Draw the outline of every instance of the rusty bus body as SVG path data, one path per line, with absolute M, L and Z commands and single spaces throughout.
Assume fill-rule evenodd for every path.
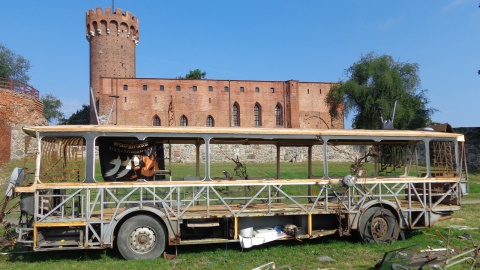
M 212 243 L 238 243 L 245 248 L 275 240 L 314 238 L 334 234 L 347 235 L 358 234 L 363 241 L 380 242 L 392 241 L 401 237 L 403 231 L 430 227 L 437 221 L 450 215 L 461 207 L 461 197 L 468 190 L 464 156 L 464 140 L 461 134 L 426 131 L 281 129 L 101 126 L 53 126 L 24 128 L 25 132 L 38 140 L 34 180 L 15 185 L 14 192 L 21 197 L 21 217 L 17 228 L 18 236 L 17 243 L 30 245 L 35 251 L 49 250 L 118 248 L 125 259 L 149 259 L 159 257 L 167 246 Z M 274 148 L 275 162 L 271 165 L 275 168 L 269 177 L 253 177 L 244 172 L 225 172 L 225 177 L 214 176 L 213 148 L 232 144 Z M 285 147 L 306 149 L 305 178 L 281 179 L 281 149 Z M 189 175 L 179 178 L 172 160 L 174 145 L 191 145 L 196 167 Z M 346 163 L 343 175 L 334 174 L 331 152 L 343 151 L 352 164 Z M 146 165 L 137 154 L 153 157 L 155 161 L 147 177 L 135 169 Z M 312 148 L 319 148 L 322 154 L 319 161 L 313 159 Z M 359 155 L 347 154 L 348 147 L 359 149 Z M 235 168 L 240 170 L 244 165 L 237 157 Z

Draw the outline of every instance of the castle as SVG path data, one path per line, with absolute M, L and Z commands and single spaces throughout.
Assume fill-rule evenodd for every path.
M 100 8 L 86 12 L 86 37 L 90 46 L 90 92 L 91 124 L 174 126 L 194 126 L 292 128 L 344 128 L 343 115 L 335 119 L 330 118 L 324 99 L 334 83 L 328 82 L 300 82 L 296 80 L 276 81 L 223 80 L 201 79 L 196 80 L 178 79 L 136 78 L 136 47 L 140 40 L 138 19 L 128 11 L 124 13 L 118 8 L 113 11 L 107 7 L 104 11 Z

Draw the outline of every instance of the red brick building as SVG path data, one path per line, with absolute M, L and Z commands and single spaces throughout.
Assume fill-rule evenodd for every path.
M 123 13 L 121 9 L 116 9 L 114 13 L 107 7 L 104 13 L 100 7 L 86 13 L 86 33 L 90 46 L 90 74 L 91 96 L 91 123 L 97 123 L 95 108 L 101 123 L 124 125 L 195 126 L 221 126 L 305 128 L 344 128 L 343 116 L 333 121 L 328 113 L 328 108 L 324 102 L 324 98 L 333 84 L 329 82 L 300 82 L 295 80 L 281 81 L 213 80 L 209 79 L 195 80 L 171 79 L 136 78 L 135 50 L 139 40 L 139 20 L 129 12 Z

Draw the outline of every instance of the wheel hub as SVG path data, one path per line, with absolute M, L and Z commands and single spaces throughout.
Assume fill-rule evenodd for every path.
M 150 251 L 155 247 L 156 243 L 156 238 L 155 233 L 151 228 L 145 227 L 138 227 L 130 233 L 129 238 L 129 244 L 132 250 L 138 253 L 146 253 Z
M 375 240 L 376 239 L 381 238 L 385 236 L 387 234 L 388 228 L 388 224 L 386 220 L 384 218 L 380 217 L 376 217 L 372 220 L 371 227 L 371 233 Z

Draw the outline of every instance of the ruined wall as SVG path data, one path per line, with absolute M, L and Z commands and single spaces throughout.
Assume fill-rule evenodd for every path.
M 11 134 L 11 130 L 10 125 L 0 120 L 0 167 L 4 164 L 8 162 L 10 159 L 10 152 L 11 146 L 10 148 Z
M 0 163 L 0 167 L 11 159 L 15 159 L 22 158 L 29 146 L 25 145 L 26 136 L 21 130 L 21 126 L 36 125 L 48 125 L 48 123 L 43 116 L 43 104 L 40 100 L 30 95 L 6 89 L 0 89 Z M 30 143 L 27 138 L 28 144 Z
M 460 133 L 465 135 L 466 145 L 466 156 L 468 168 L 471 170 L 480 170 L 480 127 L 460 127 L 458 128 L 454 128 L 455 132 Z
M 232 158 L 238 158 L 243 162 L 250 162 L 259 163 L 276 161 L 276 146 L 260 145 L 212 145 L 210 149 L 210 154 L 212 162 L 230 162 Z M 332 147 L 328 146 L 328 159 L 332 161 L 343 162 L 354 162 L 355 158 L 362 156 L 367 150 L 365 146 L 348 146 Z M 280 147 L 280 162 L 306 162 L 308 158 L 308 151 L 307 147 Z M 172 145 L 172 162 L 189 163 L 195 162 L 196 158 L 195 145 Z M 314 146 L 312 149 L 312 156 L 313 160 L 323 160 L 323 151 L 322 146 Z M 200 151 L 201 160 L 204 161 L 205 153 L 205 149 L 202 144 Z M 165 146 L 165 156 L 168 156 L 168 146 Z

